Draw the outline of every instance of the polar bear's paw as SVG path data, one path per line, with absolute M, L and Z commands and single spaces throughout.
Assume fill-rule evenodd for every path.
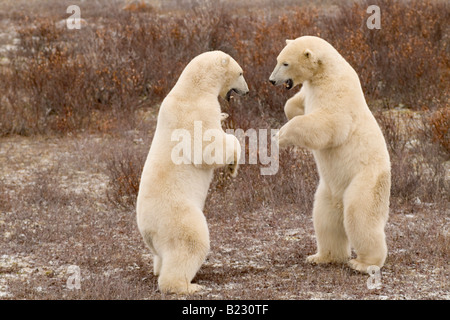
M 200 285 L 190 283 L 192 284 L 188 284 L 187 289 L 186 287 L 182 288 L 177 289 L 179 290 L 174 290 L 173 293 L 180 294 L 193 294 L 198 292 L 204 289 L 204 287 Z
M 367 264 L 357 260 L 358 259 L 353 259 L 348 262 L 348 263 L 351 268 L 357 271 L 364 273 L 368 273 L 368 271 L 367 271 L 370 265 Z
M 187 293 L 191 294 L 194 293 L 201 291 L 204 289 L 204 286 L 203 286 L 196 284 L 190 284 L 188 287 Z
M 316 253 L 316 254 L 308 256 L 306 259 L 306 262 L 314 264 L 322 264 L 334 262 L 333 261 L 330 257 L 324 256 L 318 253 Z
M 222 121 L 226 120 L 229 116 L 229 114 L 225 113 L 221 113 L 220 118 L 221 122 Z
M 189 283 L 191 284 L 181 286 L 159 287 L 160 291 L 164 293 L 171 294 L 184 294 L 182 295 L 189 294 L 193 294 L 203 290 L 204 287 L 200 285 Z

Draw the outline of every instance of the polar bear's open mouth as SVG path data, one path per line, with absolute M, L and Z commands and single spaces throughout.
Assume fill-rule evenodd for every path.
M 232 96 L 231 94 L 234 92 L 241 96 L 245 95 L 247 93 L 245 92 L 234 88 L 230 90 L 229 90 L 226 95 L 226 100 L 229 101 L 230 101 L 230 100 Z
M 292 79 L 288 79 L 284 84 L 285 88 L 288 90 L 290 90 L 293 86 L 293 81 Z
M 238 92 L 234 89 L 232 89 L 228 91 L 226 95 L 226 100 L 229 101 L 230 101 L 232 92 Z

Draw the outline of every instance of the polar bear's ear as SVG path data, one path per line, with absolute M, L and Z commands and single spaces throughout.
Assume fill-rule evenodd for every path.
M 222 66 L 227 66 L 230 60 L 230 57 L 226 57 L 222 59 L 221 62 Z
M 318 62 L 319 62 L 316 56 L 310 49 L 306 49 L 303 54 L 304 54 L 305 57 L 311 61 L 315 63 Z
M 304 51 L 304 53 L 305 57 L 310 59 L 313 58 L 313 54 L 311 50 L 307 49 Z
M 287 45 L 295 40 L 287 39 L 286 38 L 286 43 Z

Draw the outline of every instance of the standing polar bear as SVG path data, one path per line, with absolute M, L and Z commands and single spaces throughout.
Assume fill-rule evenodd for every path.
M 204 261 L 209 250 L 209 233 L 205 216 L 202 212 L 214 169 L 219 167 L 228 166 L 233 177 L 236 175 L 241 149 L 239 142 L 235 136 L 225 133 L 221 126 L 221 121 L 226 115 L 221 113 L 218 95 L 228 99 L 232 91 L 242 95 L 248 92 L 242 69 L 234 59 L 219 50 L 201 54 L 193 59 L 185 68 L 174 87 L 161 104 L 156 129 L 149 153 L 143 169 L 137 201 L 137 224 L 142 237 L 154 256 L 154 274 L 158 276 L 158 285 L 161 292 L 174 293 L 192 293 L 199 290 L 201 286 L 190 283 Z M 213 141 L 207 144 L 203 141 Z
M 273 85 L 284 84 L 289 89 L 301 83 L 302 89 L 286 102 L 284 110 L 289 121 L 281 128 L 276 137 L 281 148 L 290 145 L 304 147 L 312 150 L 318 169 L 320 180 L 314 199 L 313 218 L 317 244 L 317 253 L 308 257 L 307 262 L 318 263 L 345 262 L 349 260 L 352 246 L 358 256 L 348 262 L 351 268 L 367 273 L 370 265 L 383 266 L 387 253 L 384 229 L 388 218 L 390 189 L 391 182 L 389 156 L 383 135 L 365 100 L 358 76 L 354 70 L 330 44 L 321 38 L 310 36 L 304 36 L 293 40 L 286 40 L 287 44 L 277 58 L 277 64 L 269 80 Z

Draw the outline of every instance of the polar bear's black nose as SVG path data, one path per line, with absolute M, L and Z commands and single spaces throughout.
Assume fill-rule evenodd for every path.
M 275 85 L 276 83 L 276 81 L 274 80 L 269 80 L 272 85 Z

